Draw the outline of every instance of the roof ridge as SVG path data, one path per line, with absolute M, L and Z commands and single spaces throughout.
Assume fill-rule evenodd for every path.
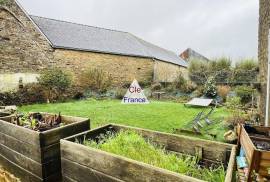
M 89 27 L 101 29 L 111 31 L 125 33 L 130 33 L 128 32 L 119 30 L 106 28 L 95 26 L 85 24 L 73 22 L 64 20 L 60 20 L 58 19 L 45 17 L 34 15 L 29 15 L 31 18 L 34 17 L 45 19 L 48 19 L 49 20 L 61 22 L 68 23 L 76 25 L 84 26 Z

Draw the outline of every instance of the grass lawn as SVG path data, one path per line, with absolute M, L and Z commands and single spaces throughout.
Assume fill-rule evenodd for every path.
M 162 102 L 154 101 L 147 105 L 127 105 L 121 104 L 121 100 L 100 100 L 88 99 L 90 100 L 77 101 L 73 101 L 65 103 L 45 104 L 39 104 L 33 105 L 23 106 L 19 108 L 20 112 L 38 111 L 39 112 L 49 112 L 56 113 L 61 112 L 61 114 L 75 116 L 86 117 L 91 119 L 91 127 L 94 128 L 105 124 L 112 123 L 127 125 L 132 126 L 154 130 L 165 132 L 173 132 L 173 128 L 190 128 L 191 126 L 190 121 L 203 109 L 197 108 L 186 108 L 183 104 L 171 102 Z M 216 132 L 218 135 L 217 139 L 222 141 L 222 137 L 224 132 L 223 124 L 219 122 L 211 126 L 205 128 L 205 130 L 211 130 L 211 132 Z M 226 117 L 229 113 L 223 108 L 218 108 L 213 115 L 214 118 L 219 118 Z

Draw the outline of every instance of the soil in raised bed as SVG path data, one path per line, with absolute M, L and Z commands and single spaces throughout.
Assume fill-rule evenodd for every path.
M 11 122 L 12 123 L 22 127 L 27 128 L 32 130 L 41 132 L 49 130 L 55 128 L 60 127 L 65 125 L 63 121 L 62 123 L 62 118 L 60 113 L 57 115 L 43 115 L 40 113 L 31 113 L 29 114 L 16 114 L 16 115 L 12 117 Z
M 143 162 L 151 165 L 165 169 L 178 173 L 190 176 L 195 178 L 212 182 L 223 182 L 225 178 L 225 171 L 223 166 L 221 163 L 218 167 L 213 165 L 214 166 L 207 167 L 200 165 L 200 161 L 195 157 L 187 155 L 181 154 L 177 155 L 173 153 L 168 152 L 162 147 L 145 140 L 142 136 L 133 131 L 122 131 L 118 133 L 109 133 L 105 135 L 100 136 L 96 141 L 92 140 L 85 140 L 84 145 L 122 156 L 135 160 Z
M 270 138 L 269 133 L 262 132 L 258 131 L 253 127 L 248 125 L 245 125 L 245 129 L 250 137 L 254 137 L 252 138 L 251 139 L 255 147 L 260 150 L 270 151 Z M 256 139 L 257 138 L 259 139 Z

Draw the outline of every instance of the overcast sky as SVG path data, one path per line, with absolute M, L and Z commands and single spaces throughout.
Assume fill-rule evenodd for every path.
M 245 58 L 257 58 L 257 46 L 259 0 L 18 0 L 28 13 L 35 15 L 84 24 L 101 27 L 126 31 L 135 34 L 143 39 L 167 49 L 171 50 L 178 54 L 189 47 L 210 58 L 225 56 L 230 57 L 234 60 Z

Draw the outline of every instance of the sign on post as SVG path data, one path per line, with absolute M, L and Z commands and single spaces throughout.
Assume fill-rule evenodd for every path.
M 125 95 L 122 100 L 122 104 L 149 104 L 149 102 L 145 95 L 143 90 L 140 86 L 137 80 L 135 78 L 134 80 L 128 89 L 126 94 Z

